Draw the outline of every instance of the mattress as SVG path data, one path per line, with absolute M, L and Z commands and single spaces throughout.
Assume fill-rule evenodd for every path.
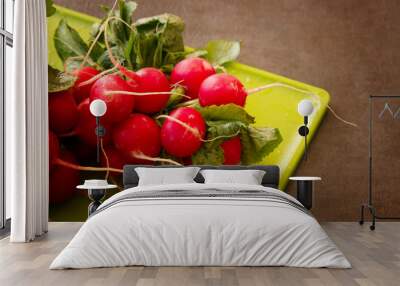
M 141 265 L 148 266 L 276 266 L 311 267 L 350 268 L 350 263 L 327 235 L 313 216 L 296 199 L 276 189 L 255 185 L 223 184 L 204 184 L 193 183 L 187 184 L 140 186 L 128 189 L 117 194 L 105 201 L 99 208 L 84 224 L 72 240 L 51 264 L 50 269 L 110 267 Z

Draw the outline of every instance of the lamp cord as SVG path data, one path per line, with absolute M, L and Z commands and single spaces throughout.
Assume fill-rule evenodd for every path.
M 105 180 L 108 180 L 109 174 L 109 160 L 103 145 L 103 138 L 100 138 L 100 147 L 103 154 L 105 158 L 107 171 L 106 170 Z
M 307 148 L 308 150 L 307 145 L 307 127 L 305 124 L 305 134 L 304 138 L 305 142 L 305 151 L 304 156 L 306 162 L 307 160 L 307 156 L 308 158 L 307 153 Z
M 100 119 L 97 115 L 96 117 L 96 129 L 95 129 L 97 145 L 96 154 L 97 164 L 100 165 L 100 134 L 99 135 L 100 129 Z

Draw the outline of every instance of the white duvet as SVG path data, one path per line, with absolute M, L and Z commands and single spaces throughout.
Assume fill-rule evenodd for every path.
M 115 195 L 106 201 L 99 207 L 104 209 L 88 219 L 68 245 L 51 264 L 50 269 L 108 267 L 135 265 L 156 266 L 281 266 L 349 268 L 351 265 L 313 217 L 290 205 L 256 198 L 181 198 L 157 198 L 127 201 L 111 204 L 115 201 L 131 192 L 174 190 L 202 190 L 211 188 L 219 190 L 260 190 L 298 202 L 294 198 L 278 190 L 261 186 L 229 184 L 180 184 L 173 185 L 137 187 L 126 190 Z

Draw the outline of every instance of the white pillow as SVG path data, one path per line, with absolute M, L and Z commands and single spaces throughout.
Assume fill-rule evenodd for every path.
M 200 172 L 204 178 L 205 184 L 216 183 L 226 183 L 241 184 L 258 185 L 262 185 L 262 180 L 266 172 L 261 170 L 223 170 L 207 169 Z
M 157 185 L 174 184 L 195 183 L 194 179 L 201 168 L 195 167 L 171 168 L 154 168 L 138 167 L 134 169 L 138 175 L 139 179 L 138 185 L 140 186 Z

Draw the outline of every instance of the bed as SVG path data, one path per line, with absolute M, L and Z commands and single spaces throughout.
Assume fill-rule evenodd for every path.
M 198 172 L 194 183 L 138 186 L 139 178 L 136 171 L 137 165 L 129 165 L 124 167 L 123 179 L 125 190 L 106 200 L 84 224 L 72 240 L 50 265 L 50 269 L 112 267 L 138 265 L 151 266 L 273 266 L 351 268 L 350 264 L 343 254 L 330 239 L 310 212 L 291 196 L 277 189 L 279 181 L 279 168 L 275 166 L 198 166 L 203 170 L 217 169 L 232 170 L 260 170 L 265 171 L 260 185 L 205 183 L 202 175 Z

